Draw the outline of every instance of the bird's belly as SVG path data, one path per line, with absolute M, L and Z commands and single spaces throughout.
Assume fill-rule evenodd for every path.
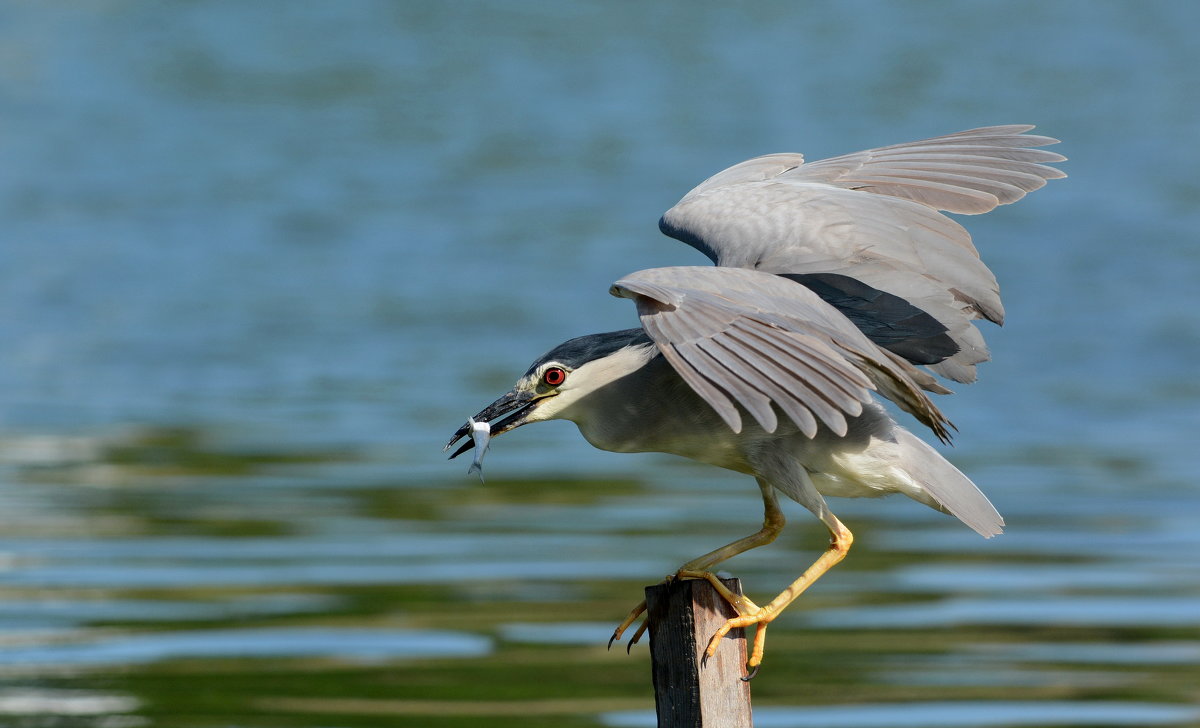
M 659 437 L 638 432 L 635 437 L 618 436 L 601 428 L 580 426 L 581 433 L 592 446 L 606 451 L 626 453 L 649 452 L 661 452 L 677 455 L 715 466 L 745 473 L 753 472 L 734 437 L 727 438 L 715 437 L 709 432 L 690 436 L 685 432 L 674 430 L 674 435 L 667 437 Z M 651 428 L 647 428 L 648 432 L 657 432 Z
M 895 488 L 887 487 L 879 487 L 880 480 L 875 478 L 867 478 L 858 473 L 826 472 L 810 473 L 810 478 L 817 491 L 823 496 L 852 498 L 869 497 L 876 497 L 895 492 Z

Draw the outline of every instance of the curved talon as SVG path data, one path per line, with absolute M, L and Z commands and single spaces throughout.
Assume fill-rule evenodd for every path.
M 608 643 L 608 650 L 613 643 L 621 638 L 627 628 L 631 626 L 646 610 L 646 602 L 643 600 L 633 609 L 617 627 L 614 632 Z M 635 634 L 631 644 L 637 641 L 637 640 L 645 630 L 645 622 Z
M 730 620 L 721 626 L 710 640 L 709 644 L 705 651 L 706 657 L 713 657 L 721 641 L 732 628 L 730 622 L 734 620 Z
M 743 682 L 748 682 L 752 680 L 758 673 L 760 669 L 761 665 L 754 665 L 751 669 L 747 675 L 740 678 Z
M 631 652 L 632 647 L 639 642 L 641 638 L 645 633 L 648 627 L 648 620 L 643 620 L 627 644 L 627 655 Z
M 743 628 L 753 625 L 757 625 L 750 657 L 746 666 L 756 669 L 761 663 L 765 649 L 765 637 L 767 628 L 775 615 L 764 608 L 760 608 L 757 614 L 732 618 L 728 620 L 719 628 L 711 639 L 705 653 L 710 656 L 714 655 L 721 641 L 732 629 Z

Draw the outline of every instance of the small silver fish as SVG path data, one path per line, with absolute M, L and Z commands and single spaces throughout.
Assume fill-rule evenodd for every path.
M 473 461 L 468 470 L 468 475 L 472 473 L 478 473 L 481 481 L 484 482 L 482 471 L 482 460 L 488 449 L 490 440 L 490 422 L 477 422 L 468 417 L 468 423 L 471 428 L 471 436 L 475 444 Z

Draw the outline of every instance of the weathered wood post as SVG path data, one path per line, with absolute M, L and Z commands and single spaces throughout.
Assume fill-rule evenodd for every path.
M 705 662 L 704 653 L 711 638 L 728 618 L 737 616 L 732 608 L 706 580 L 678 580 L 646 588 L 648 627 L 658 722 L 659 728 L 752 728 L 750 682 L 744 681 L 747 652 L 744 629 L 733 630 L 722 641 L 713 657 Z M 739 579 L 722 579 L 723 583 L 735 593 L 742 594 Z

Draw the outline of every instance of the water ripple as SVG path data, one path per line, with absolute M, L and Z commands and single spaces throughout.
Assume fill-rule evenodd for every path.
M 1180 724 L 1200 720 L 1200 708 L 1150 703 L 1126 702 L 923 702 L 821 707 L 759 707 L 754 709 L 754 723 L 757 728 L 987 728 L 1009 726 L 1092 725 L 1097 726 L 1123 726 Z M 613 728 L 639 728 L 657 726 L 654 713 L 631 711 L 601 715 L 602 723 Z
M 493 647 L 489 638 L 460 632 L 306 627 L 281 628 L 227 629 L 150 633 L 96 638 L 88 641 L 48 644 L 34 647 L 12 648 L 0 647 L 0 662 L 10 667 L 47 666 L 91 666 L 141 663 L 173 659 L 202 658 L 330 657 L 357 660 L 407 659 L 426 657 L 478 657 L 489 653 Z

